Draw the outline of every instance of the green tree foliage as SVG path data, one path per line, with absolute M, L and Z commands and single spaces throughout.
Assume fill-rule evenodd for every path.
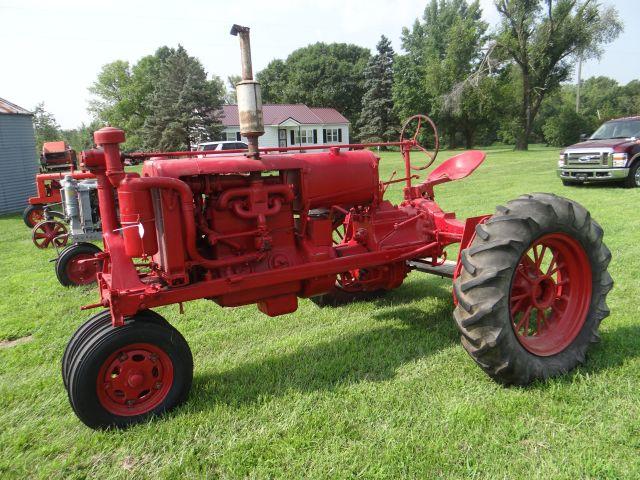
M 36 144 L 36 151 L 40 154 L 44 142 L 61 140 L 61 130 L 53 114 L 52 114 L 45 109 L 44 101 L 35 106 L 33 120 Z
M 580 134 L 590 134 L 605 121 L 615 118 L 640 114 L 640 81 L 635 80 L 623 86 L 618 84 L 616 80 L 603 76 L 589 78 L 581 84 L 581 94 L 580 111 L 576 114 L 576 85 L 570 84 L 563 84 L 561 89 L 546 98 L 543 102 L 534 132 L 537 135 L 542 135 L 548 144 L 556 146 L 566 146 L 578 141 Z
M 105 65 L 89 90 L 94 96 L 88 109 L 100 123 L 121 127 L 126 131 L 127 141 L 124 148 L 130 151 L 144 148 L 161 149 L 165 145 L 186 147 L 193 141 L 208 133 L 217 133 L 218 116 L 211 111 L 220 108 L 225 91 L 221 80 L 216 77 L 207 81 L 203 67 L 197 59 L 189 56 L 181 45 L 176 49 L 163 46 L 152 55 L 145 56 L 132 66 L 127 62 L 118 60 Z
M 335 43 L 329 44 L 317 43 L 294 51 L 285 61 L 277 60 L 270 62 L 266 68 L 257 74 L 257 79 L 262 85 L 263 102 L 268 103 L 301 103 L 317 107 L 333 107 L 349 119 L 353 126 L 357 126 L 362 106 L 362 99 L 365 92 L 364 79 L 364 71 L 370 58 L 370 50 L 351 44 Z
M 549 145 L 560 147 L 569 145 L 576 142 L 579 138 L 584 128 L 585 120 L 580 114 L 576 113 L 575 108 L 568 105 L 563 105 L 559 112 L 553 116 L 549 118 L 542 128 L 546 140 Z
M 398 133 L 398 122 L 394 114 L 392 93 L 393 81 L 393 66 L 394 52 L 389 40 L 383 35 L 377 45 L 377 54 L 371 58 L 364 73 L 365 81 L 364 85 L 365 91 L 362 101 L 363 105 L 359 121 L 360 139 L 367 141 L 391 141 Z
M 411 30 L 404 28 L 402 34 L 402 47 L 406 53 L 398 57 L 396 62 L 393 95 L 397 113 L 402 119 L 416 113 L 425 113 L 433 117 L 449 138 L 449 143 L 455 147 L 457 132 L 463 133 L 467 146 L 471 144 L 479 126 L 487 123 L 494 111 L 492 90 L 495 78 L 486 77 L 472 83 L 467 80 L 476 69 L 481 59 L 487 25 L 481 18 L 481 11 L 478 0 L 469 3 L 465 0 L 431 0 L 425 9 L 422 20 L 416 20 Z
M 194 57 L 189 56 L 184 47 L 180 46 L 165 59 L 150 100 L 150 112 L 147 116 L 143 126 L 145 145 L 149 149 L 172 150 L 188 149 L 197 142 L 217 136 L 220 131 L 220 112 L 226 90 L 224 84 L 217 76 L 208 81 L 202 64 Z
M 79 127 L 72 129 L 65 129 L 61 131 L 61 138 L 73 149 L 77 152 L 93 148 L 95 145 L 93 139 L 93 133 L 104 125 L 98 120 L 94 120 L 88 124 L 81 123 Z
M 502 18 L 496 40 L 498 54 L 515 63 L 520 71 L 521 93 L 520 106 L 517 118 L 518 132 L 516 143 L 516 149 L 526 150 L 534 127 L 534 122 L 545 97 L 559 88 L 560 84 L 568 78 L 572 69 L 572 62 L 578 54 L 584 58 L 597 57 L 601 52 L 602 45 L 614 39 L 622 29 L 616 10 L 612 7 L 604 7 L 595 0 L 496 0 L 496 7 Z
M 243 78 L 239 75 L 232 75 L 227 77 L 227 82 L 225 95 L 224 100 L 224 104 L 236 104 L 237 102 L 236 89 L 235 91 L 236 84 L 240 82 Z

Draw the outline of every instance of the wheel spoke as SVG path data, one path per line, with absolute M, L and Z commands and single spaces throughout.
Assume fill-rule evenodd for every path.
M 556 255 L 552 250 L 552 258 L 549 264 L 546 274 L 547 277 L 550 277 L 552 275 L 557 271 L 558 271 L 559 267 L 556 267 L 557 263 L 557 260 Z
M 416 130 L 412 139 L 414 141 L 416 140 L 419 133 L 421 129 L 421 124 L 422 118 L 420 117 L 418 117 L 418 125 Z
M 526 335 L 528 331 L 529 325 L 529 318 L 531 314 L 533 307 L 529 306 L 525 311 L 523 315 L 516 326 L 516 332 L 519 332 L 520 330 L 523 326 L 523 324 L 525 328 L 524 333 Z
M 546 318 L 542 310 L 541 309 L 537 309 L 536 319 L 537 321 L 537 326 L 536 330 L 535 335 L 539 335 L 543 329 L 543 325 L 546 324 Z

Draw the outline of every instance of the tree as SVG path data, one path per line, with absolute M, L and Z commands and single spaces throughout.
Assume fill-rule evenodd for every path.
M 227 89 L 225 94 L 224 103 L 229 105 L 230 104 L 237 104 L 236 88 L 236 84 L 240 82 L 243 78 L 239 75 L 232 75 L 227 77 Z
M 288 67 L 284 60 L 276 59 L 270 62 L 266 68 L 257 73 L 256 78 L 261 84 L 261 90 L 262 98 L 264 103 L 285 103 L 286 92 L 288 81 Z
M 317 43 L 294 51 L 285 61 L 274 60 L 263 70 L 257 74 L 257 79 L 262 85 L 263 100 L 267 103 L 302 103 L 316 107 L 334 107 L 348 119 L 353 126 L 357 126 L 365 90 L 364 85 L 364 72 L 370 57 L 369 50 L 352 44 L 336 43 L 331 44 Z
M 559 113 L 549 118 L 542 128 L 543 130 L 545 139 L 549 145 L 560 147 L 570 145 L 578 141 L 583 130 L 585 119 L 578 113 L 576 113 L 574 105 L 564 105 L 561 109 Z
M 61 140 L 61 130 L 53 114 L 52 114 L 45 109 L 44 101 L 35 106 L 33 120 L 36 143 L 36 150 L 39 154 L 42 150 L 42 146 L 44 142 Z
M 479 126 L 487 123 L 487 117 L 493 110 L 487 106 L 491 99 L 491 80 L 484 79 L 471 86 L 467 81 L 481 60 L 487 25 L 481 18 L 481 10 L 477 0 L 469 3 L 465 0 L 431 0 L 425 9 L 422 21 L 416 20 L 411 30 L 404 28 L 402 35 L 402 47 L 406 53 L 396 59 L 393 94 L 397 112 L 400 117 L 404 118 L 416 113 L 425 113 L 433 117 L 441 128 L 448 134 L 450 146 L 456 146 L 456 133 L 462 133 L 468 146 L 472 145 L 475 133 Z
M 149 149 L 172 150 L 188 149 L 197 142 L 217 136 L 220 131 L 220 122 L 219 118 L 225 92 L 224 84 L 217 76 L 208 81 L 202 64 L 194 57 L 189 56 L 184 47 L 180 46 L 167 57 L 161 69 L 150 103 L 150 112 L 144 123 L 145 145 Z
M 94 147 L 93 134 L 96 130 L 100 129 L 103 125 L 99 120 L 93 120 L 90 124 L 81 123 L 79 127 L 72 129 L 66 129 L 61 131 L 61 138 L 73 149 L 77 152 L 84 150 L 90 149 Z
M 601 46 L 616 38 L 622 27 L 616 11 L 613 7 L 604 7 L 595 0 L 496 0 L 495 4 L 502 18 L 496 39 L 498 53 L 516 64 L 520 72 L 521 92 L 520 106 L 517 119 L 519 130 L 517 137 L 516 149 L 523 150 L 527 149 L 534 122 L 545 96 L 556 90 L 571 73 L 572 60 L 577 56 L 584 58 L 598 57 L 601 52 Z
M 364 72 L 364 83 L 365 93 L 362 100 L 363 105 L 359 120 L 360 138 L 366 141 L 388 141 L 398 133 L 398 123 L 393 111 L 392 87 L 393 83 L 393 62 L 394 52 L 390 42 L 383 34 L 376 47 L 377 53 L 369 62 Z
M 124 148 L 130 150 L 143 148 L 143 124 L 151 112 L 151 97 L 155 90 L 157 82 L 166 60 L 171 55 L 175 53 L 175 49 L 164 46 L 156 50 L 154 54 L 143 57 L 135 65 L 130 66 L 128 62 L 118 60 L 103 66 L 97 79 L 88 90 L 96 97 L 90 101 L 89 110 L 95 118 L 104 124 L 120 127 L 126 131 L 127 139 Z

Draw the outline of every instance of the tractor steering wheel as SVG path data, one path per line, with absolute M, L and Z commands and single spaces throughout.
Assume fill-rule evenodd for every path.
M 419 114 L 411 117 L 406 120 L 402 128 L 400 135 L 400 142 L 411 142 L 408 147 L 404 145 L 401 147 L 403 154 L 406 148 L 410 150 L 415 147 L 422 151 L 429 157 L 430 161 L 425 165 L 421 167 L 417 167 L 409 165 L 412 170 L 424 170 L 433 164 L 439 151 L 439 141 L 437 128 L 434 122 L 426 115 Z M 434 151 L 429 151 L 419 144 L 417 139 L 422 127 L 423 122 L 429 123 L 434 135 Z M 405 137 L 405 135 L 409 129 L 411 123 L 415 122 L 417 120 L 417 126 L 411 139 Z

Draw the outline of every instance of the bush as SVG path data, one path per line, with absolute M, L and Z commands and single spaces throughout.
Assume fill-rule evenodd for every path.
M 550 117 L 545 123 L 542 128 L 545 139 L 548 144 L 553 146 L 560 147 L 570 145 L 579 141 L 580 135 L 588 130 L 588 120 L 583 116 L 577 113 L 571 108 L 565 106 L 558 114 Z

